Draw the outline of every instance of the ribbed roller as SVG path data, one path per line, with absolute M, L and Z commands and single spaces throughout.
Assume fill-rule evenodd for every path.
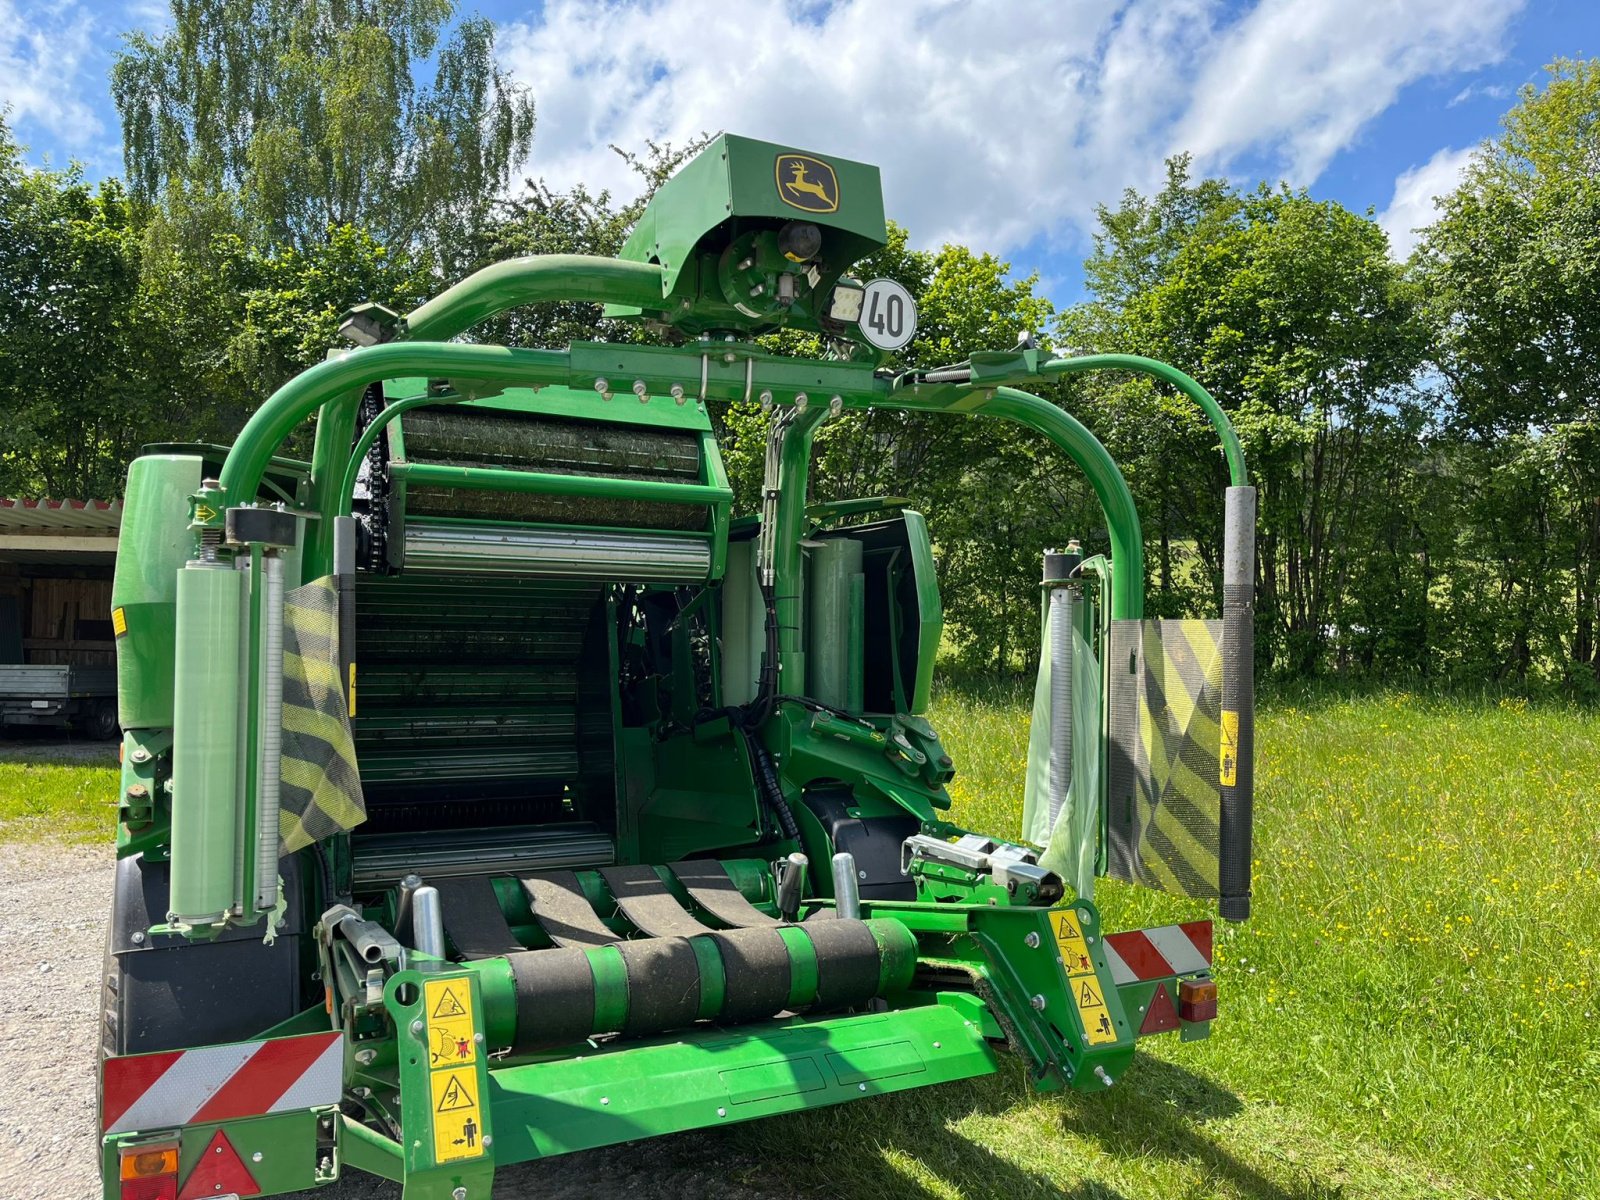
M 705 538 L 679 535 L 581 530 L 550 530 L 478 523 L 430 521 L 411 518 L 407 520 L 402 568 L 408 572 L 475 574 L 505 574 L 552 579 L 600 579 L 642 583 L 686 583 L 704 580 L 710 572 L 711 546 Z M 504 494 L 479 492 L 474 495 L 494 501 Z
M 414 410 L 401 417 L 406 462 L 540 471 L 548 473 L 681 483 L 696 483 L 701 471 L 700 440 L 693 432 L 556 419 L 452 405 Z M 467 517 L 537 523 L 690 530 L 705 529 L 707 512 L 702 506 L 604 498 L 473 491 L 453 488 L 412 486 L 406 495 L 407 516 Z

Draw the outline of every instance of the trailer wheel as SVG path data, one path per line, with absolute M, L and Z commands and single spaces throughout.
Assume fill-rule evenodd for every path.
M 88 703 L 81 725 L 89 738 L 96 740 L 110 740 L 116 737 L 119 731 L 118 718 L 115 702 L 108 700 L 97 700 Z

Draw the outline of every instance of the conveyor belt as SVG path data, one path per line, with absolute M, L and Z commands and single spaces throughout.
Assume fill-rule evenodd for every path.
M 709 928 L 693 918 L 670 891 L 653 868 L 648 865 L 603 867 L 601 874 L 616 898 L 619 909 L 625 918 L 643 932 L 653 937 L 690 937 L 709 932 Z
M 445 931 L 460 953 L 470 959 L 492 958 L 525 950 L 513 934 L 496 897 L 492 882 L 486 875 L 441 879 L 435 885 L 439 892 Z
M 734 928 L 711 929 L 694 918 L 655 867 L 638 865 L 603 868 L 601 875 L 617 900 L 618 911 L 645 936 L 621 937 L 602 921 L 574 872 L 546 872 L 522 878 L 536 920 L 557 948 L 529 951 L 518 943 L 487 874 L 439 882 L 445 927 L 453 946 L 469 960 L 505 956 L 513 976 L 516 1017 L 513 1051 L 527 1053 L 609 1035 L 647 1036 L 708 1021 L 731 1024 L 768 1018 L 790 1010 L 820 1012 L 855 1006 L 911 985 L 917 958 L 916 938 L 897 922 L 835 919 L 795 926 L 774 920 L 744 900 L 721 863 L 704 860 L 679 865 L 680 879 L 707 911 Z
M 603 923 L 587 899 L 575 874 L 569 871 L 557 871 L 524 877 L 521 881 L 530 899 L 534 918 L 558 947 L 571 948 L 597 947 L 620 941 L 620 937 Z
M 776 927 L 782 922 L 756 909 L 736 886 L 721 862 L 714 860 L 693 860 L 672 865 L 671 870 L 697 905 L 728 926 L 737 928 Z

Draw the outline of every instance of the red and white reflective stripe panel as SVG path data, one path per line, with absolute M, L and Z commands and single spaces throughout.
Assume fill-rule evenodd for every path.
M 1108 963 L 1117 986 L 1210 970 L 1212 961 L 1212 921 L 1206 920 L 1107 935 L 1105 941 Z
M 342 1033 L 325 1033 L 106 1059 L 103 1078 L 102 1131 L 106 1134 L 225 1120 L 336 1104 L 341 1099 L 343 1060 Z

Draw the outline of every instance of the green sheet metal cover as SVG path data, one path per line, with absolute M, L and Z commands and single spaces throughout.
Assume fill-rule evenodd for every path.
M 1118 621 L 1112 622 L 1110 698 L 1111 710 L 1107 834 L 1107 875 L 1194 898 L 1215 899 L 1219 892 L 1220 792 L 1219 777 L 1222 676 L 1222 622 L 1214 620 Z
M 331 578 L 325 577 L 286 593 L 284 609 L 284 646 L 282 784 L 280 824 L 281 853 L 290 853 L 359 824 L 367 819 L 340 670 L 336 592 Z
M 1071 712 L 1072 732 L 1072 770 L 1067 798 L 1052 827 L 1049 810 L 1051 699 L 1051 657 L 1048 644 L 1048 602 L 1043 606 L 1040 662 L 1032 710 L 1022 827 L 1024 841 L 1043 847 L 1040 864 L 1057 873 L 1079 898 L 1092 900 L 1098 841 L 1100 781 L 1100 667 L 1080 629 L 1073 629 Z

